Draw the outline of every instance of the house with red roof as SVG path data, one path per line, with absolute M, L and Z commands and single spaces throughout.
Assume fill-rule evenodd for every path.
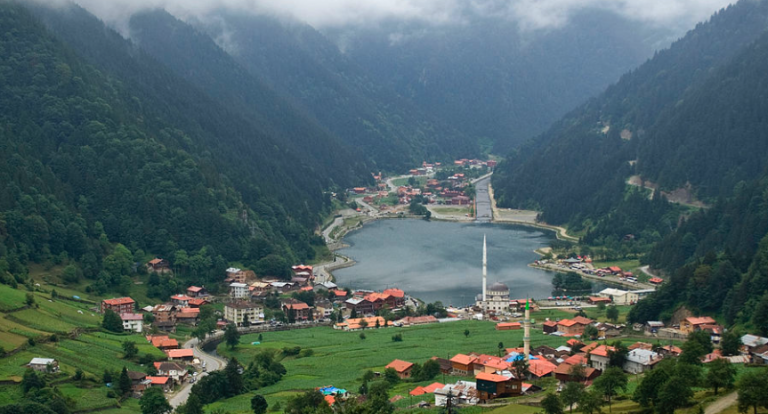
M 558 366 L 544 358 L 540 358 L 536 359 L 530 359 L 529 361 L 528 372 L 533 376 L 537 378 L 541 378 L 553 375 L 553 374 L 557 367 Z
M 600 345 L 595 348 L 589 351 L 590 358 L 590 367 L 603 371 L 609 367 L 609 360 L 610 362 L 609 352 L 614 352 L 617 350 L 613 347 L 604 345 Z
M 578 316 L 572 319 L 564 319 L 557 322 L 558 328 L 558 332 L 562 332 L 564 335 L 571 336 L 581 335 L 584 333 L 584 329 L 589 325 L 593 323 L 593 320 L 580 316 Z
M 717 325 L 717 322 L 712 318 L 708 316 L 702 317 L 689 317 L 685 319 L 680 322 L 680 330 L 687 334 L 691 334 L 697 331 L 701 330 L 703 325 Z
M 481 373 L 476 375 L 476 381 L 479 400 L 490 400 L 503 397 L 518 395 L 522 394 L 522 381 L 512 376 L 508 377 L 491 373 Z
M 147 376 L 146 379 L 150 381 L 150 386 L 155 387 L 159 387 L 165 392 L 169 392 L 172 388 L 173 383 L 171 377 L 157 376 Z
M 522 328 L 522 325 L 518 322 L 505 322 L 501 323 L 497 323 L 496 326 L 496 330 L 518 330 Z
M 462 354 L 458 354 L 450 359 L 452 366 L 452 370 L 454 374 L 466 376 L 472 374 L 474 371 L 474 362 L 476 361 L 476 357 L 468 355 Z
M 132 313 L 134 309 L 135 302 L 132 298 L 128 297 L 123 297 L 119 298 L 106 299 L 101 302 L 101 311 L 103 314 L 107 308 L 118 314 L 128 313 Z
M 177 294 L 170 297 L 174 305 L 176 305 L 180 307 L 188 307 L 189 303 L 189 300 L 193 299 L 192 298 L 192 297 L 185 295 L 179 294 Z
M 193 349 L 187 348 L 183 349 L 170 349 L 165 351 L 171 361 L 172 360 L 193 361 L 194 357 Z
M 199 308 L 210 303 L 209 301 L 203 298 L 197 297 L 192 297 L 188 302 L 188 306 L 191 308 Z
M 156 258 L 146 263 L 146 269 L 148 273 L 154 272 L 162 274 L 168 273 L 172 273 L 170 266 L 170 264 L 166 259 Z
M 482 373 L 482 372 L 489 373 L 494 373 L 498 371 L 502 371 L 506 370 L 510 368 L 510 364 L 499 357 L 491 355 L 481 354 L 476 357 L 473 366 L 473 370 L 475 374 Z
M 152 343 L 153 346 L 162 350 L 169 349 L 177 349 L 179 346 L 177 340 L 169 338 L 167 335 L 157 335 L 153 336 L 147 336 L 148 340 Z
M 400 378 L 403 379 L 410 378 L 412 369 L 414 364 L 410 362 L 396 359 L 385 366 L 385 370 L 391 368 L 395 370 Z
M 573 381 L 583 381 L 588 382 L 592 381 L 600 375 L 601 371 L 586 365 L 586 358 L 579 358 L 584 360 L 583 361 L 575 364 L 570 364 L 565 361 L 558 366 L 554 372 L 555 376 L 562 384 Z M 573 375 L 574 374 L 573 367 L 580 364 L 583 368 L 584 378 L 579 378 Z
M 542 329 L 544 334 L 550 334 L 558 331 L 558 326 L 557 322 L 553 321 L 544 321 L 542 325 Z
M 191 286 L 187 288 L 187 295 L 194 298 L 207 295 L 207 291 L 206 291 L 205 287 Z
M 309 320 L 311 312 L 311 308 L 308 304 L 292 298 L 282 300 L 282 310 L 287 314 L 292 311 L 296 320 Z

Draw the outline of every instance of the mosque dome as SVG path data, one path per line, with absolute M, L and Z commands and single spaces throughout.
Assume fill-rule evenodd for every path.
M 507 285 L 503 283 L 499 282 L 495 282 L 495 283 L 491 285 L 488 289 L 488 291 L 501 292 L 509 292 L 509 289 Z

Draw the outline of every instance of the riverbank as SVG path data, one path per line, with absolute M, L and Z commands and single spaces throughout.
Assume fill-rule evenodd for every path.
M 563 240 L 578 243 L 580 238 L 566 234 L 568 230 L 560 226 L 555 226 L 543 223 L 537 222 L 537 218 L 540 212 L 529 210 L 503 209 L 497 207 L 492 185 L 489 180 L 488 187 L 488 193 L 490 200 L 493 217 L 492 222 L 516 224 L 528 226 L 555 232 L 556 236 L 559 240 Z

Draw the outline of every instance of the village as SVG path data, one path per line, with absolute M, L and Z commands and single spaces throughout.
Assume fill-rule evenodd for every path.
M 429 210 L 431 218 L 454 220 L 474 219 L 475 210 L 474 206 L 475 190 L 472 183 L 493 170 L 498 162 L 494 160 L 461 159 L 454 161 L 453 165 L 443 165 L 439 162 L 431 163 L 424 161 L 421 167 L 411 169 L 407 175 L 388 178 L 380 172 L 372 173 L 375 183 L 373 187 L 355 187 L 348 190 L 349 195 L 353 197 L 357 205 L 357 211 L 372 217 L 383 217 L 408 214 L 423 215 Z M 426 211 L 412 206 L 413 203 L 426 206 Z
M 165 360 L 153 361 L 146 372 L 127 371 L 133 396 L 139 398 L 147 388 L 158 387 L 172 399 L 208 372 L 204 350 L 191 344 L 185 348 L 178 333 L 202 326 L 208 331 L 199 336 L 219 337 L 230 326 L 246 334 L 323 325 L 341 335 L 359 335 L 362 340 L 370 330 L 388 329 L 397 331 L 460 321 L 492 321 L 500 341 L 497 355 L 474 351 L 453 353 L 444 357 L 435 354 L 430 360 L 436 369 L 434 375 L 443 375 L 443 381 L 415 386 L 405 395 L 393 395 L 392 402 L 416 398 L 418 406 L 483 405 L 497 400 L 512 403 L 515 397 L 546 395 L 554 385 L 557 393 L 571 381 L 590 387 L 609 367 L 620 367 L 626 374 L 639 375 L 651 370 L 663 360 L 680 357 L 683 343 L 693 334 L 704 333 L 714 350 L 700 357 L 704 365 L 723 358 L 734 364 L 762 364 L 768 361 L 768 338 L 747 334 L 741 336 L 738 355 L 725 354 L 719 349 L 726 330 L 712 317 L 688 315 L 666 326 L 662 321 L 648 321 L 643 324 L 618 323 L 618 310 L 612 317 L 609 311 L 632 306 L 649 294 L 649 288 L 631 291 L 609 288 L 585 297 L 511 298 L 508 286 L 499 282 L 486 286 L 486 264 L 484 247 L 482 292 L 473 306 L 461 309 L 439 308 L 410 297 L 402 289 L 392 288 L 379 292 L 345 289 L 330 281 L 317 279 L 312 265 L 293 265 L 290 279 L 259 277 L 253 271 L 230 267 L 223 272 L 221 284 L 227 288 L 226 294 L 213 295 L 203 286 L 189 286 L 165 302 L 141 307 L 130 297 L 104 299 L 96 310 L 103 314 L 113 313 L 119 316 L 124 332 L 144 334 L 147 343 L 166 354 Z M 635 277 L 616 267 L 594 269 L 588 256 L 548 261 L 553 265 L 604 277 L 609 275 L 626 280 Z M 404 381 L 411 379 L 420 361 L 410 361 L 406 353 L 392 360 L 375 375 L 395 376 Z M 54 375 L 59 369 L 59 361 L 40 354 L 28 363 L 29 369 Z M 355 395 L 344 389 L 318 383 L 317 387 L 330 405 Z M 172 274 L 170 262 L 157 257 L 145 264 L 148 272 Z M 508 332 L 524 330 L 523 346 L 508 348 L 500 344 Z M 602 310 L 610 321 L 600 321 L 586 316 L 585 309 L 599 314 Z M 213 309 L 213 325 L 201 319 L 205 308 Z M 617 363 L 614 355 L 622 351 L 621 363 Z
M 747 334 L 740 337 L 739 353 L 726 355 L 719 349 L 725 330 L 713 317 L 682 314 L 668 324 L 658 321 L 627 325 L 619 322 L 619 308 L 625 312 L 665 282 L 662 278 L 647 274 L 638 275 L 614 265 L 597 268 L 589 256 L 555 257 L 549 253 L 530 265 L 615 286 L 590 294 L 561 293 L 544 298 L 514 298 L 506 284 L 498 282 L 486 286 L 486 246 L 483 242 L 482 288 L 474 304 L 461 308 L 428 305 L 394 287 L 379 292 L 341 287 L 334 282 L 329 267 L 298 264 L 291 267 L 290 277 L 259 276 L 252 270 L 230 267 L 224 270 L 214 295 L 206 286 L 192 285 L 170 296 L 168 301 L 141 306 L 131 297 L 104 298 L 94 312 L 118 315 L 124 333 L 142 334 L 147 344 L 163 353 L 164 358 L 155 358 L 145 371 L 127 370 L 132 396 L 139 399 L 148 388 L 159 388 L 174 406 L 184 403 L 192 385 L 212 371 L 223 369 L 226 361 L 221 355 L 211 356 L 200 344 L 223 342 L 226 330 L 235 330 L 246 337 L 259 334 L 250 346 L 261 346 L 262 333 L 318 327 L 365 339 L 366 333 L 383 329 L 407 332 L 415 329 L 458 322 L 493 323 L 500 341 L 496 355 L 473 349 L 433 356 L 426 361 L 410 359 L 406 352 L 375 371 L 376 376 L 396 378 L 404 382 L 424 379 L 427 364 L 432 368 L 430 379 L 442 374 L 442 380 L 416 386 L 390 398 L 398 407 L 465 406 L 515 403 L 516 399 L 538 402 L 553 391 L 558 394 L 572 381 L 589 388 L 610 367 L 617 367 L 628 374 L 641 375 L 667 359 L 679 358 L 684 341 L 696 332 L 705 334 L 714 350 L 700 357 L 704 365 L 723 358 L 736 365 L 768 362 L 768 338 Z M 495 167 L 495 161 L 457 160 L 451 168 L 427 163 L 402 178 L 388 179 L 375 173 L 376 187 L 349 189 L 368 216 L 403 213 L 405 207 L 413 214 L 412 204 L 427 205 L 430 212 L 441 205 L 466 207 L 466 216 L 473 214 L 473 180 Z M 346 389 L 320 383 L 315 386 L 330 406 L 358 396 Z M 59 360 L 39 354 L 26 365 L 34 371 L 55 375 L 59 370 Z M 173 277 L 172 264 L 161 257 L 142 264 L 148 273 Z M 514 332 L 524 330 L 521 347 L 503 347 L 501 339 Z M 617 364 L 615 353 L 623 355 Z

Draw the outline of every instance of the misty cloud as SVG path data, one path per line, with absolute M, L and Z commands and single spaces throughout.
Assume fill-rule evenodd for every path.
M 163 8 L 180 18 L 203 17 L 218 9 L 225 9 L 254 14 L 266 14 L 303 21 L 318 29 L 375 25 L 383 21 L 404 21 L 421 22 L 436 25 L 463 24 L 469 16 L 489 16 L 506 18 L 518 23 L 521 28 L 530 30 L 556 28 L 565 24 L 573 13 L 587 9 L 598 9 L 609 10 L 623 17 L 648 23 L 681 27 L 691 27 L 697 22 L 705 20 L 717 10 L 732 2 L 728 0 L 463 0 L 128 0 L 74 0 L 79 4 L 105 21 L 118 26 L 135 12 L 150 8 Z M 67 0 L 36 0 L 48 3 L 61 3 Z

